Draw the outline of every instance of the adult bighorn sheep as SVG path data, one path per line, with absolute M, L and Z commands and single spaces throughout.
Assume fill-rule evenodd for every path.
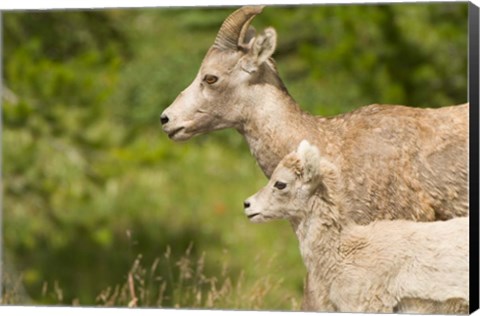
M 208 51 L 194 80 L 160 116 L 164 131 L 175 141 L 186 140 L 196 135 L 226 128 L 234 128 L 244 136 L 252 153 L 266 176 L 270 177 L 275 167 L 283 156 L 295 149 L 302 139 L 307 139 L 319 148 L 325 156 L 340 168 L 351 210 L 351 217 L 358 223 L 368 223 L 375 219 L 393 219 L 400 218 L 421 221 L 443 220 L 468 214 L 468 189 L 467 184 L 468 104 L 434 109 L 423 109 L 394 105 L 369 105 L 349 113 L 327 118 L 304 113 L 289 94 L 278 73 L 272 58 L 276 44 L 276 31 L 269 27 L 256 37 L 254 29 L 249 26 L 253 18 L 262 11 L 262 6 L 245 6 L 232 13 L 223 23 L 213 45 Z
M 286 219 L 290 221 L 298 238 L 302 257 L 308 273 L 305 286 L 303 308 L 307 310 L 351 312 L 378 312 L 391 313 L 400 311 L 414 313 L 468 313 L 469 293 L 469 247 L 468 243 L 469 217 L 460 217 L 445 221 L 427 222 L 418 222 L 403 220 L 381 220 L 365 225 L 356 225 L 347 217 L 349 206 L 345 201 L 338 168 L 322 156 L 316 147 L 303 140 L 297 150 L 285 156 L 278 165 L 267 185 L 244 202 L 245 212 L 252 222 L 264 222 L 276 219 Z

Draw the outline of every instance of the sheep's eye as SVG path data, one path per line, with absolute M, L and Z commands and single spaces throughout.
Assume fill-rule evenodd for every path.
M 277 181 L 276 183 L 275 181 L 274 187 L 280 190 L 284 190 L 282 189 L 286 188 L 287 184 L 279 181 Z
M 209 84 L 213 84 L 218 81 L 218 77 L 217 77 L 213 75 L 205 75 L 204 80 L 205 82 Z

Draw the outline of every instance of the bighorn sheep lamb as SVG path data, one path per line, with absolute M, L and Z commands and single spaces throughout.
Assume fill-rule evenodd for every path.
M 233 127 L 244 136 L 254 157 L 267 177 L 271 176 L 273 170 L 283 156 L 294 150 L 302 139 L 307 138 L 320 148 L 323 154 L 340 168 L 351 210 L 350 216 L 358 223 L 366 224 L 375 219 L 408 219 L 418 221 L 443 220 L 468 214 L 467 158 L 468 134 L 468 104 L 434 109 L 423 109 L 390 105 L 369 105 L 349 113 L 328 118 L 313 116 L 303 112 L 287 91 L 278 73 L 272 58 L 276 44 L 276 31 L 272 28 L 266 28 L 258 37 L 249 25 L 253 18 L 263 10 L 261 6 L 247 6 L 237 10 L 226 19 L 220 29 L 213 45 L 206 55 L 195 79 L 160 116 L 164 131 L 175 141 L 186 140 L 196 135 L 216 130 Z
M 245 213 L 252 222 L 262 222 L 274 219 L 288 219 L 294 228 L 298 239 L 303 260 L 308 272 L 304 296 L 304 308 L 308 310 L 352 312 L 419 312 L 468 313 L 469 291 L 469 276 L 468 217 L 459 217 L 447 221 L 421 222 L 402 220 L 382 220 L 363 225 L 354 224 L 345 216 L 349 204 L 344 202 L 344 196 L 339 172 L 335 165 L 319 155 L 318 149 L 303 140 L 296 151 L 286 156 L 275 170 L 267 186 L 244 202 Z

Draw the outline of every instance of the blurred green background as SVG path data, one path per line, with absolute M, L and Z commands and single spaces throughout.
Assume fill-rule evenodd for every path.
M 242 201 L 267 182 L 240 135 L 232 129 L 197 137 L 185 143 L 174 143 L 160 130 L 159 115 L 193 79 L 222 22 L 235 8 L 179 8 L 9 12 L 3 12 L 3 77 L 2 112 L 3 180 L 4 304 L 42 304 L 194 307 L 249 309 L 298 309 L 302 294 L 304 270 L 294 234 L 286 221 L 257 225 L 249 223 L 243 214 Z M 422 4 L 282 6 L 267 7 L 253 22 L 258 31 L 267 26 L 274 26 L 279 34 L 276 59 L 280 73 L 290 92 L 305 110 L 320 115 L 335 115 L 372 103 L 404 104 L 423 107 L 438 107 L 467 102 L 467 3 L 426 3 Z

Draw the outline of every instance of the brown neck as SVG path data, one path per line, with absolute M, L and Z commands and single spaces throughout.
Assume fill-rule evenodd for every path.
M 318 123 L 318 119 L 302 111 L 298 105 L 287 92 L 269 85 L 261 85 L 252 91 L 256 92 L 250 100 L 256 100 L 247 106 L 249 113 L 245 115 L 246 119 L 238 130 L 245 138 L 252 154 L 256 159 L 264 174 L 269 178 L 277 165 L 282 158 L 297 147 L 301 140 L 321 131 L 321 127 Z M 310 141 L 318 144 L 318 140 L 314 139 L 310 136 Z

